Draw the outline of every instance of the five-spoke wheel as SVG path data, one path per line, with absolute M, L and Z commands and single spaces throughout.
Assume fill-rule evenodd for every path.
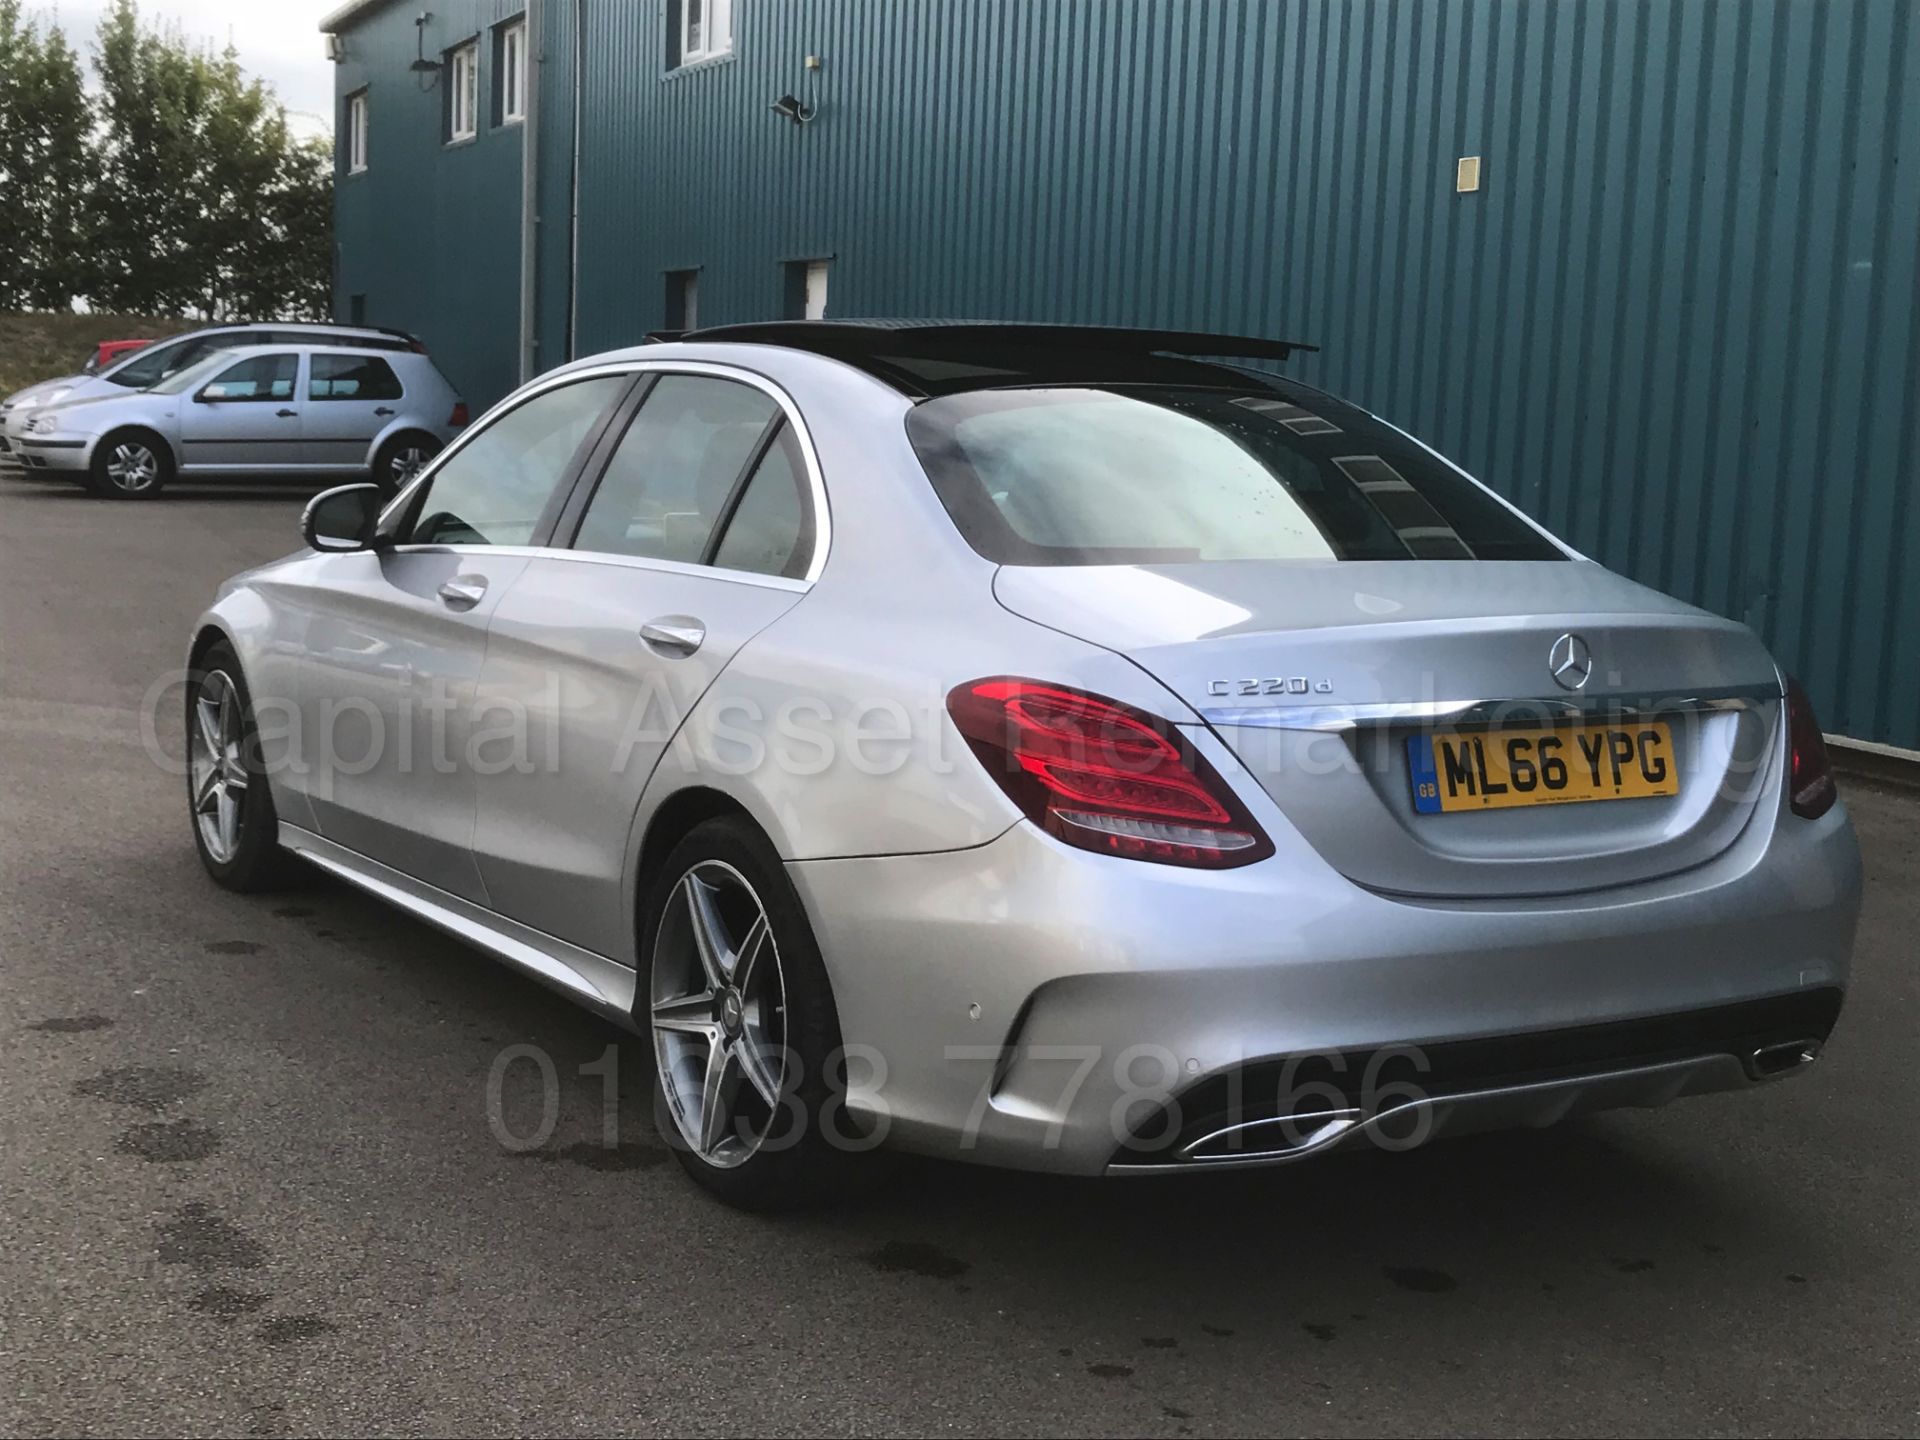
M 223 671 L 212 671 L 203 678 L 194 697 L 189 735 L 189 778 L 193 812 L 202 843 L 213 860 L 229 865 L 239 853 L 242 838 L 243 808 L 250 778 L 243 750 L 246 740 L 241 701 L 231 678 Z
M 654 948 L 651 983 L 651 1025 L 662 1096 L 684 1143 L 703 1161 L 718 1168 L 732 1168 L 746 1162 L 764 1142 L 778 1118 L 785 1070 L 786 1003 L 779 948 L 764 906 L 750 881 L 735 867 L 717 859 L 700 862 L 683 874 L 669 896 Z

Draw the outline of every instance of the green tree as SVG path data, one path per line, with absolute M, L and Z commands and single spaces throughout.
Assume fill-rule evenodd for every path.
M 269 88 L 245 76 L 232 49 L 217 55 L 192 50 L 178 33 L 143 27 L 134 0 L 117 0 L 100 25 L 93 59 L 100 86 L 94 144 L 98 170 L 87 249 L 89 298 L 95 306 L 133 313 L 197 313 L 207 318 L 297 316 L 324 313 L 329 288 L 332 172 L 329 144 L 295 141 Z
M 79 244 L 91 168 L 88 152 L 90 120 L 79 60 L 56 24 L 44 32 L 23 17 L 19 0 L 0 0 L 0 309 L 68 309 L 82 282 Z

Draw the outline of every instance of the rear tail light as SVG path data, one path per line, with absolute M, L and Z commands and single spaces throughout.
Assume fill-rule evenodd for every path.
M 1814 819 L 1824 815 L 1837 800 L 1837 788 L 1822 732 L 1809 699 L 1797 680 L 1788 678 L 1786 698 L 1790 753 L 1789 798 L 1792 811 L 1803 818 Z
M 408 347 L 413 353 L 424 354 L 428 353 L 427 348 L 422 340 L 415 338 L 409 338 Z
M 468 405 L 464 400 L 460 400 L 454 405 L 449 422 L 451 428 L 465 428 L 470 422 L 470 414 Z
M 977 758 L 1027 816 L 1063 842 L 1100 853 L 1189 867 L 1223 869 L 1252 863 L 1273 854 L 1273 846 L 1229 787 L 1172 723 L 1109 699 L 1032 680 L 998 676 L 957 686 L 948 696 L 948 711 Z

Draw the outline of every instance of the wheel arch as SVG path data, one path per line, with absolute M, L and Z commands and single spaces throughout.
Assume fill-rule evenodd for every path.
M 378 472 L 382 460 L 391 448 L 410 438 L 416 438 L 425 442 L 435 454 L 446 448 L 446 442 L 435 432 L 418 424 L 397 423 L 394 427 L 377 436 L 369 449 L 366 459 L 366 467 L 370 475 Z
M 639 947 L 639 927 L 644 917 L 640 913 L 647 895 L 673 849 L 701 823 L 725 816 L 739 817 L 766 833 L 745 805 L 732 796 L 706 785 L 692 785 L 673 792 L 662 800 L 647 818 L 640 840 L 633 880 L 636 955 Z
M 122 437 L 137 436 L 151 442 L 165 461 L 171 474 L 177 476 L 179 472 L 179 456 L 175 445 L 160 430 L 149 424 L 135 421 L 116 425 L 100 434 L 88 452 L 88 467 L 90 472 L 96 458 L 116 440 Z

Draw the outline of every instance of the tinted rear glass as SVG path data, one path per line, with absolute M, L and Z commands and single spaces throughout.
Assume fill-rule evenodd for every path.
M 1366 413 L 1311 391 L 1290 399 L 1277 390 L 1112 386 L 977 391 L 929 401 L 910 413 L 909 435 L 950 516 L 975 550 L 998 563 L 1026 565 L 1156 564 L 1219 560 L 1563 559 L 1563 552 L 1479 486 Z

